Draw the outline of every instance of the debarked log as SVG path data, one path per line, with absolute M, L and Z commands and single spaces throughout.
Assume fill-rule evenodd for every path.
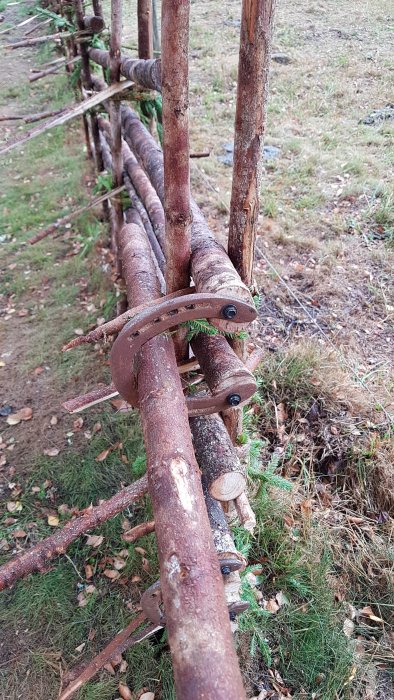
M 157 91 L 161 91 L 161 63 L 159 59 L 135 59 L 125 56 L 120 56 L 120 73 L 124 76 L 146 89 L 152 89 Z M 90 59 L 104 68 L 109 68 L 109 52 L 101 49 L 89 48 L 89 55 Z
M 207 484 L 211 496 L 220 501 L 228 501 L 236 498 L 245 490 L 246 484 L 245 468 L 240 461 L 223 422 L 218 414 L 189 418 L 193 437 L 193 442 L 196 458 Z

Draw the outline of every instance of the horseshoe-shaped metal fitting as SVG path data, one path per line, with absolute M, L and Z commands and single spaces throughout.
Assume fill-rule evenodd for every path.
M 132 406 L 138 406 L 138 399 L 135 360 L 140 349 L 148 340 L 189 320 L 225 318 L 228 331 L 235 332 L 239 324 L 244 325 L 253 321 L 256 316 L 256 308 L 235 298 L 203 293 L 189 293 L 182 296 L 164 298 L 153 307 L 150 306 L 142 310 L 125 325 L 113 345 L 110 356 L 112 380 L 120 395 Z M 255 383 L 251 374 L 247 372 L 235 377 L 235 381 L 230 386 L 222 388 L 213 394 L 205 393 L 187 397 L 188 414 L 193 416 L 223 411 L 234 405 L 242 406 L 255 392 Z

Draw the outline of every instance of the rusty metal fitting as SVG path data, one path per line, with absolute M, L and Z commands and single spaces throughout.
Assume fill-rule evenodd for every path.
M 224 311 L 230 307 L 235 308 L 237 320 L 230 324 L 233 331 L 237 329 L 238 322 L 244 324 L 253 320 L 257 314 L 255 308 L 245 302 L 220 295 L 192 293 L 185 291 L 185 295 L 175 297 L 171 295 L 162 298 L 154 307 L 148 306 L 133 317 L 124 327 L 112 347 L 110 360 L 113 383 L 121 396 L 132 406 L 138 406 L 137 383 L 138 367 L 137 356 L 142 346 L 155 336 L 175 328 L 180 324 L 190 320 L 220 318 Z M 236 399 L 238 406 L 249 400 L 255 391 L 255 384 L 252 374 L 242 366 L 242 372 L 237 363 L 235 374 L 227 373 L 220 382 L 216 375 L 211 383 L 209 367 L 211 361 L 209 357 L 204 361 L 209 370 L 204 373 L 211 393 L 207 392 L 187 397 L 188 415 L 195 416 L 223 411 Z M 228 351 L 232 352 L 228 345 L 227 341 L 223 339 Z

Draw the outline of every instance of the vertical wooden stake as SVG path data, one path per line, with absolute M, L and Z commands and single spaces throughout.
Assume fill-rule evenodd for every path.
M 110 84 L 119 81 L 120 77 L 120 63 L 122 32 L 122 0 L 111 0 L 111 26 L 110 49 Z M 114 182 L 113 183 L 114 187 L 119 187 L 122 183 L 122 176 L 123 168 L 121 146 L 121 105 L 119 100 L 114 99 L 110 101 L 110 119 L 112 135 L 112 169 Z M 115 217 L 115 222 L 111 244 L 113 250 L 115 251 L 117 247 L 117 238 L 123 223 L 123 218 L 122 207 L 119 199 L 115 199 L 113 204 Z
M 138 15 L 138 54 L 140 59 L 149 59 L 153 58 L 153 34 L 152 11 L 152 0 L 138 0 L 138 7 L 137 11 Z
M 261 178 L 263 137 L 265 128 L 268 85 L 268 75 L 272 35 L 275 0 L 243 0 L 242 8 L 235 131 L 234 160 L 228 247 L 229 256 L 245 284 L 250 287 L 252 283 L 254 252 L 259 209 L 259 199 Z M 225 413 L 223 417 L 233 441 L 242 430 L 242 412 L 236 409 Z M 241 359 L 245 359 L 245 341 L 235 341 L 233 348 Z
M 162 0 L 162 89 L 163 111 L 163 138 L 165 207 L 166 223 L 167 294 L 189 286 L 190 277 L 189 270 L 191 246 L 190 241 L 191 231 L 189 145 L 188 99 L 189 0 Z
M 259 208 L 259 196 L 261 179 L 263 138 L 265 126 L 268 84 L 268 76 L 275 0 L 243 0 L 242 11 L 235 131 L 234 160 L 228 249 L 230 257 L 244 283 L 250 286 L 252 282 L 253 259 Z

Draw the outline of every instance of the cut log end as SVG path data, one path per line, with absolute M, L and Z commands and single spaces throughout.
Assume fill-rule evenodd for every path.
M 217 500 L 222 501 L 228 501 L 237 498 L 244 490 L 246 486 L 246 479 L 244 475 L 239 472 L 230 472 L 221 475 L 211 483 L 209 490 L 211 495 Z

